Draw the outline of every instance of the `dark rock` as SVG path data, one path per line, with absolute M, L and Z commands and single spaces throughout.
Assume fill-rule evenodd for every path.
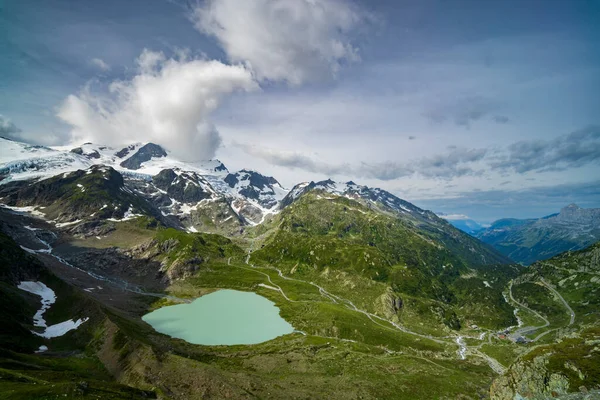
M 238 174 L 233 174 L 229 173 L 224 179 L 225 182 L 232 188 L 233 188 L 236 186 L 239 181 L 237 177 L 238 177 Z
M 167 155 L 166 151 L 160 146 L 152 143 L 148 143 L 140 148 L 135 154 L 120 164 L 122 167 L 134 170 L 140 169 L 142 163 L 150 160 L 154 157 L 166 157 Z
M 152 180 L 155 186 L 163 190 L 167 190 L 168 188 L 177 177 L 177 174 L 171 169 L 164 169 L 152 178 Z
M 392 306 L 395 312 L 403 308 L 403 302 L 402 298 L 398 297 L 399 298 L 393 298 L 392 301 Z
M 161 250 L 166 253 L 169 253 L 179 245 L 179 241 L 176 239 L 168 239 L 161 244 Z
M 89 383 L 85 381 L 80 381 L 82 382 L 78 382 L 76 386 L 77 386 L 77 392 L 82 395 L 85 395 L 89 387 Z
M 100 154 L 95 150 L 94 151 L 85 155 L 86 157 L 91 158 L 98 159 L 100 158 Z
M 227 169 L 223 163 L 221 162 L 214 170 L 217 172 L 223 171 L 227 171 Z
M 83 155 L 83 151 L 81 147 L 78 147 L 73 149 L 72 148 L 71 152 L 79 155 Z
M 134 149 L 136 147 L 133 145 L 129 145 L 131 146 L 128 146 L 115 153 L 115 156 L 122 158 L 126 156 L 130 153 L 130 151 Z
M 203 190 L 199 183 L 199 179 L 196 175 L 192 175 L 185 173 L 178 175 L 171 169 L 165 169 L 153 177 L 153 182 L 156 187 L 167 192 L 168 196 L 178 201 L 186 203 L 195 203 L 203 199 L 211 197 L 208 193 Z

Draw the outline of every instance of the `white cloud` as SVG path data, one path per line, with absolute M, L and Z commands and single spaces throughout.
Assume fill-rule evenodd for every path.
M 20 133 L 22 132 L 11 120 L 7 118 L 0 114 L 0 136 L 4 136 L 8 138 L 18 138 Z
M 310 172 L 317 173 L 332 177 L 366 178 L 387 181 L 418 175 L 422 177 L 448 180 L 457 177 L 472 175 L 480 173 L 472 167 L 484 157 L 487 152 L 483 149 L 467 149 L 461 148 L 449 149 L 444 153 L 422 158 L 408 163 L 393 162 L 389 161 L 370 163 L 329 163 L 320 161 L 312 157 L 296 151 L 283 151 L 265 147 L 234 142 L 233 146 L 240 148 L 249 155 L 262 159 L 273 165 L 293 169 L 298 169 Z
M 191 18 L 199 31 L 215 37 L 232 62 L 243 62 L 250 66 L 259 80 L 284 81 L 292 85 L 299 85 L 305 82 L 335 76 L 342 64 L 359 60 L 358 50 L 351 42 L 351 33 L 359 28 L 370 16 L 348 1 L 342 0 L 256 0 L 250 1 L 228 0 L 208 0 L 197 5 L 192 11 Z
M 467 220 L 471 219 L 470 217 L 464 214 L 444 214 L 440 213 L 439 216 L 444 219 L 449 220 Z
M 128 142 L 154 142 L 172 151 L 177 156 L 186 160 L 199 160 L 212 158 L 221 141 L 220 135 L 209 118 L 224 97 L 236 91 L 249 91 L 259 89 L 250 71 L 242 65 L 227 65 L 217 61 L 184 58 L 167 58 L 161 53 L 144 50 L 138 59 L 138 72 L 131 80 L 111 82 L 108 94 L 94 93 L 88 88 L 83 90 L 77 95 L 70 95 L 59 108 L 57 116 L 72 127 L 71 135 L 74 142 L 90 141 L 99 143 L 119 145 Z
M 106 63 L 106 62 L 99 58 L 94 58 L 90 60 L 90 63 L 102 71 L 107 71 L 111 69 L 110 65 Z

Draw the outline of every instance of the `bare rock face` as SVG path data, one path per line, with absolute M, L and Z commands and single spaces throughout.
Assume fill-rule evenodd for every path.
M 562 374 L 549 372 L 546 367 L 548 363 L 548 356 L 543 356 L 537 357 L 530 363 L 518 362 L 512 366 L 506 374 L 496 379 L 493 383 L 490 389 L 490 396 L 492 400 L 535 399 L 540 399 L 555 398 L 561 395 L 567 395 L 569 388 L 569 380 Z
M 164 157 L 168 156 L 163 148 L 158 145 L 152 143 L 148 143 L 140 148 L 135 154 L 120 164 L 122 167 L 127 168 L 132 170 L 136 170 L 140 168 L 142 163 L 149 161 L 153 158 Z M 129 153 L 124 149 L 116 154 L 121 154 L 125 155 Z
M 396 294 L 390 287 L 388 290 L 378 298 L 380 304 L 380 308 L 383 312 L 387 318 L 391 318 L 396 317 L 397 312 L 403 308 L 403 299 Z

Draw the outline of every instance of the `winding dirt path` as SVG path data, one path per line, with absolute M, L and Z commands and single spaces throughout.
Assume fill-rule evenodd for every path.
M 540 278 L 540 282 L 547 288 L 557 296 L 561 301 L 570 314 L 570 320 L 569 325 L 573 325 L 575 318 L 575 313 L 574 311 L 558 291 L 555 289 L 542 278 Z

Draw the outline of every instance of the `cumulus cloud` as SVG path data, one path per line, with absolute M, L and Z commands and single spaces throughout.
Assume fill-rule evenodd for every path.
M 20 137 L 21 129 L 19 128 L 9 119 L 0 114 L 0 136 L 10 139 L 19 139 Z
M 90 60 L 90 62 L 91 64 L 102 71 L 107 71 L 111 69 L 110 65 L 106 63 L 106 62 L 99 58 L 94 58 Z
M 508 146 L 506 154 L 497 157 L 497 159 L 491 162 L 491 167 L 503 170 L 513 170 L 519 173 L 524 173 L 530 171 L 557 171 L 579 167 L 592 163 L 600 163 L 600 126 L 590 126 L 566 135 L 561 136 L 552 140 L 540 140 L 520 141 Z
M 351 35 L 371 17 L 347 0 L 254 0 L 250 1 L 228 0 L 206 0 L 192 9 L 191 18 L 198 30 L 216 38 L 231 62 L 242 62 L 247 64 L 254 72 L 258 80 L 282 81 L 295 85 L 336 75 L 342 65 L 359 60 L 358 50 L 351 42 Z
M 449 220 L 467 220 L 471 219 L 470 217 L 464 214 L 446 214 L 440 213 L 439 216 L 444 219 Z
M 366 163 L 354 164 L 344 163 L 336 164 L 323 162 L 297 152 L 282 151 L 245 144 L 234 143 L 235 146 L 240 148 L 248 154 L 262 159 L 274 165 L 332 176 L 342 176 L 360 178 L 372 178 L 387 181 L 409 176 L 418 175 L 430 178 L 450 179 L 456 177 L 479 173 L 472 164 L 482 159 L 486 153 L 486 149 L 470 149 L 458 148 L 452 149 L 445 153 L 419 159 L 409 163 L 399 163 L 390 161 L 377 163 Z
M 71 135 L 74 142 L 89 141 L 118 145 L 127 142 L 154 142 L 163 146 L 185 161 L 212 158 L 221 143 L 221 137 L 210 116 L 219 106 L 223 98 L 237 91 L 260 90 L 259 82 L 280 81 L 295 85 L 336 74 L 343 64 L 358 60 L 358 49 L 351 44 L 350 35 L 368 18 L 361 10 L 346 0 L 207 0 L 190 8 L 190 17 L 199 31 L 214 37 L 223 48 L 230 63 L 190 57 L 188 51 L 178 51 L 175 57 L 167 57 L 161 52 L 144 50 L 138 58 L 136 75 L 129 79 L 111 82 L 106 92 L 94 91 L 88 86 L 79 93 L 67 97 L 58 110 L 57 116 L 72 127 Z M 105 72 L 111 67 L 101 59 L 95 58 L 89 62 Z M 324 169 L 323 165 L 311 166 L 305 161 L 305 168 Z M 295 163 L 302 164 L 303 160 L 296 158 Z M 279 159 L 277 163 L 285 163 L 285 159 Z
M 182 54 L 175 58 L 168 58 L 162 53 L 144 50 L 137 60 L 137 74 L 130 79 L 112 82 L 107 93 L 94 93 L 88 87 L 76 95 L 70 95 L 59 108 L 57 116 L 72 127 L 72 137 L 74 142 L 90 141 L 100 143 L 120 145 L 126 142 L 152 142 L 162 145 L 184 160 L 199 160 L 212 158 L 221 141 L 220 135 L 209 118 L 224 97 L 236 91 L 246 91 L 257 90 L 258 86 L 249 70 L 241 65 L 227 65 L 218 61 L 190 58 Z

